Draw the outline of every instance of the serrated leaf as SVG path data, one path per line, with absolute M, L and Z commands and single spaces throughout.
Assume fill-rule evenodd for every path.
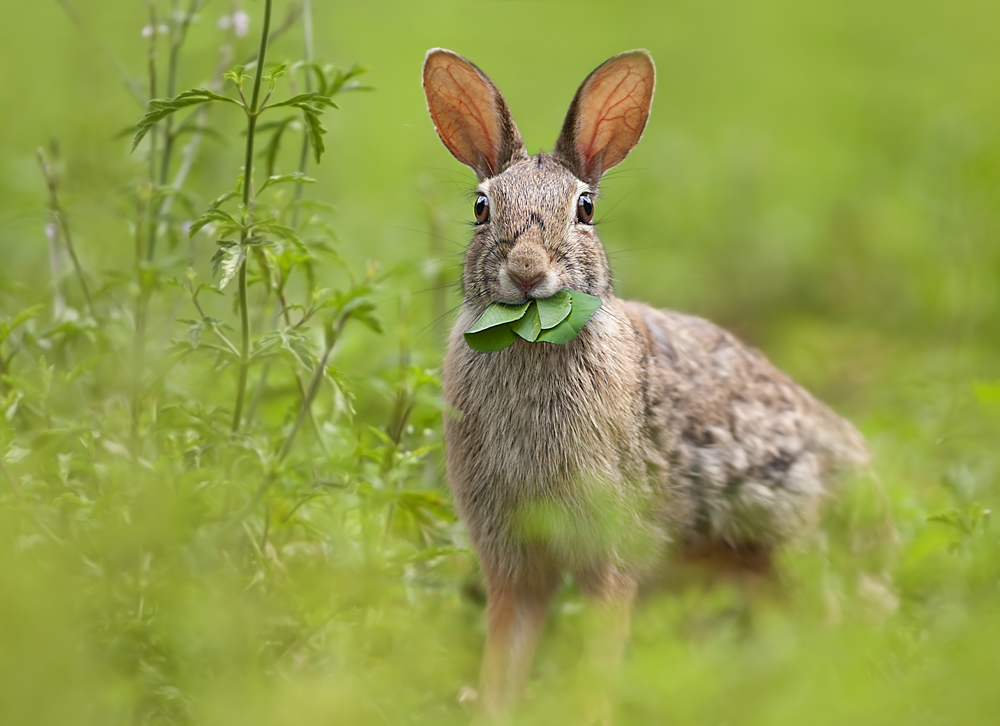
M 315 183 L 316 179 L 305 175 L 301 172 L 292 172 L 294 173 L 274 175 L 270 176 L 259 189 L 258 194 L 262 192 L 270 186 L 286 183 Z
M 317 104 L 334 108 L 340 108 L 337 104 L 333 102 L 329 96 L 315 92 L 310 92 L 306 93 L 302 93 L 280 102 L 268 104 L 267 108 L 273 108 L 289 106 L 301 107 L 310 104 Z M 322 111 L 316 109 L 317 113 Z
M 222 291 L 237 273 L 245 260 L 246 254 L 244 246 L 234 242 L 226 242 L 220 247 L 212 258 L 213 268 L 213 277 L 221 271 L 221 276 L 218 288 Z
M 509 324 L 510 329 L 517 335 L 529 342 L 534 342 L 542 330 L 540 321 L 539 312 L 537 304 L 530 304 L 524 315 L 519 319 Z
M 503 349 L 514 343 L 517 337 L 510 329 L 510 325 L 500 325 L 473 332 L 466 332 L 464 336 L 467 343 L 471 348 L 480 352 L 495 352 Z
M 299 106 L 302 110 L 310 145 L 313 150 L 316 163 L 320 163 L 321 157 L 325 150 L 325 144 L 321 136 L 326 133 L 326 129 L 319 120 L 319 113 L 307 106 Z
M 269 72 L 267 78 L 270 90 L 274 90 L 277 79 L 286 74 L 287 66 L 285 63 L 281 63 L 272 67 Z
M 314 359 L 313 352 L 309 346 L 309 340 L 307 336 L 300 332 L 292 328 L 287 328 L 280 332 L 280 340 L 282 348 L 291 353 L 295 359 L 304 369 L 309 370 L 312 368 Z
M 203 325 L 200 321 L 192 321 L 193 323 L 188 330 L 188 338 L 192 348 L 196 349 L 199 347 Z
M 331 96 L 339 92 L 343 92 L 353 90 L 371 90 L 370 87 L 363 86 L 356 81 L 351 80 L 356 76 L 367 72 L 369 68 L 358 65 L 353 65 L 347 72 L 337 70 L 334 79 L 325 90 Z
M 374 332 L 381 334 L 383 330 L 381 322 L 375 314 L 375 305 L 367 301 L 363 301 L 353 308 L 350 313 L 352 318 L 356 319 Z
M 275 235 L 292 243 L 301 250 L 307 250 L 304 244 L 299 238 L 292 227 L 280 224 L 275 221 L 266 220 L 254 226 L 256 230 L 261 230 L 268 231 Z
M 270 175 L 275 168 L 282 141 L 285 133 L 291 124 L 298 117 L 291 115 L 273 124 L 262 124 L 257 127 L 257 133 L 262 133 L 266 127 L 274 128 L 266 147 L 260 154 L 266 158 L 266 169 Z M 264 187 L 268 186 L 266 181 Z
M 571 293 L 568 288 L 564 288 L 554 295 L 548 298 L 537 300 L 541 329 L 551 329 L 561 322 L 570 314 L 572 307 L 572 300 Z
M 497 326 L 513 322 L 520 319 L 525 313 L 529 305 L 530 301 L 519 305 L 511 305 L 500 303 L 494 303 L 489 306 L 474 324 L 466 333 L 476 333 L 483 330 Z
M 224 211 L 213 206 L 207 213 L 192 223 L 188 230 L 188 234 L 189 238 L 194 236 L 199 231 L 211 222 L 216 221 L 232 224 L 237 229 L 241 228 L 239 224 L 231 215 Z M 226 195 L 220 198 L 223 202 Z
M 160 121 L 180 110 L 193 106 L 216 101 L 234 104 L 242 107 L 241 103 L 233 99 L 203 88 L 186 91 L 172 98 L 153 99 L 149 101 L 150 110 L 137 124 L 137 129 L 131 149 L 133 151 L 149 131 Z
M 238 88 L 242 89 L 242 84 L 244 80 L 250 80 L 250 77 L 244 73 L 245 66 L 237 64 L 232 70 L 228 71 L 223 74 L 223 80 L 232 80 Z

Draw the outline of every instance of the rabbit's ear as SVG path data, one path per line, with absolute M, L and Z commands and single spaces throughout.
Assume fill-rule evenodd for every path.
M 579 88 L 571 104 L 553 154 L 567 164 L 579 178 L 595 186 L 604 173 L 622 161 L 639 141 L 648 119 L 655 85 L 655 67 L 649 53 L 644 50 L 633 50 L 612 57 L 592 72 Z
M 481 180 L 497 175 L 514 161 L 527 158 L 526 148 L 502 96 L 490 79 L 475 65 L 452 51 L 438 48 L 428 51 L 423 68 L 423 84 L 429 111 L 440 139 L 458 160 L 473 169 Z

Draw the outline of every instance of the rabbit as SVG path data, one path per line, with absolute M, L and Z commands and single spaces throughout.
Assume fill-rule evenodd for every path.
M 443 395 L 454 414 L 444 418 L 447 479 L 481 566 L 487 593 L 487 633 L 477 705 L 488 718 L 510 710 L 524 684 L 551 598 L 568 574 L 609 619 L 598 657 L 612 663 L 620 659 L 638 584 L 668 556 L 767 573 L 775 547 L 812 528 L 837 472 L 866 464 L 868 447 L 857 430 L 773 366 L 762 354 L 706 320 L 619 299 L 614 295 L 607 257 L 595 231 L 593 215 L 602 176 L 627 156 L 643 134 L 653 99 L 655 68 L 649 52 L 637 49 L 613 56 L 588 75 L 574 95 L 553 152 L 529 156 L 502 94 L 482 70 L 453 51 L 437 48 L 426 53 L 422 83 L 436 132 L 451 154 L 477 174 L 474 232 L 463 261 L 463 304 L 449 340 L 443 371 Z M 498 352 L 473 351 L 463 336 L 491 303 L 517 304 L 554 295 L 565 287 L 599 297 L 602 305 L 575 338 L 564 344 L 520 340 Z

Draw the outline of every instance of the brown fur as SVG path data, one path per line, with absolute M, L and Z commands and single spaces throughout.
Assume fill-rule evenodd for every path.
M 482 174 L 478 192 L 489 199 L 490 220 L 477 226 L 466 255 L 463 275 L 464 305 L 452 333 L 444 369 L 444 397 L 459 414 L 445 419 L 448 480 L 485 574 L 489 607 L 487 645 L 482 674 L 482 702 L 486 713 L 499 713 L 513 701 L 525 679 L 547 606 L 567 571 L 589 597 L 615 612 L 608 649 L 618 654 L 627 629 L 628 607 L 639 583 L 673 546 L 688 560 L 766 572 L 772 549 L 813 525 L 835 469 L 866 461 L 865 443 L 855 429 L 774 367 L 758 352 L 705 320 L 617 299 L 613 292 L 607 259 L 592 225 L 577 221 L 577 199 L 584 193 L 596 199 L 598 179 L 637 143 L 648 115 L 654 80 L 652 60 L 641 50 L 615 56 L 592 73 L 577 92 L 554 153 L 528 157 L 503 98 L 483 73 L 450 50 L 429 52 L 424 75 L 431 116 L 450 151 L 475 169 L 503 169 Z M 576 338 L 564 345 L 518 341 L 500 352 L 480 353 L 467 346 L 462 335 L 492 302 L 522 303 L 526 296 L 518 281 L 540 279 L 528 295 L 543 299 L 566 287 L 601 297 L 602 306 Z M 478 109 L 496 108 L 497 123 L 471 115 L 454 78 L 471 78 Z M 469 151 L 468 142 L 486 126 L 501 134 Z M 433 69 L 452 69 L 439 88 Z M 628 92 L 610 91 L 603 79 L 611 79 Z M 481 154 L 481 165 L 466 159 Z

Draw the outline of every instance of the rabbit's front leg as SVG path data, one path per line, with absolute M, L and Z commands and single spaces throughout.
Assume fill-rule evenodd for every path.
M 637 581 L 631 577 L 620 573 L 613 567 L 609 565 L 574 575 L 589 603 L 588 634 L 582 686 L 580 692 L 585 694 L 578 705 L 583 712 L 573 721 L 583 724 L 600 724 L 607 726 L 612 723 L 611 706 L 614 687 L 620 670 L 626 644 L 630 633 L 631 613 L 638 587 Z
M 487 598 L 487 635 L 481 672 L 480 693 L 480 715 L 487 720 L 502 716 L 511 709 L 519 697 L 530 670 L 533 656 L 551 599 L 561 581 L 556 570 L 544 570 L 530 575 L 512 576 L 508 573 L 486 572 Z

